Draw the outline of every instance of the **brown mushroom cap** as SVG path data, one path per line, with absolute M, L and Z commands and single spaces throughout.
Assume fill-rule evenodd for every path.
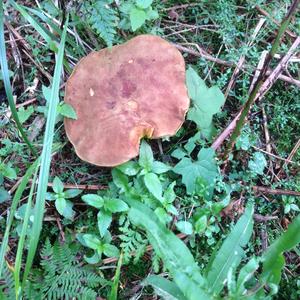
M 71 104 L 77 114 L 77 120 L 65 119 L 65 127 L 68 138 L 74 146 L 77 154 L 83 160 L 99 166 L 115 166 L 123 163 L 137 156 L 139 152 L 139 142 L 142 137 L 157 138 L 174 135 L 181 126 L 189 106 L 189 100 L 185 83 L 185 62 L 179 51 L 171 44 L 159 37 L 150 35 L 140 35 L 123 44 L 91 53 L 79 62 L 67 82 L 66 87 L 65 102 Z

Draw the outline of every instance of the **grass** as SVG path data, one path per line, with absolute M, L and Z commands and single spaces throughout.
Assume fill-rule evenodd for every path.
M 149 10 L 157 11 L 158 17 L 147 21 L 133 33 L 128 12 L 122 1 L 102 4 L 101 16 L 109 18 L 106 9 L 112 10 L 107 24 L 100 17 L 96 23 L 91 17 L 94 13 L 92 1 L 85 1 L 85 5 L 74 2 L 68 7 L 56 6 L 49 0 L 32 3 L 25 1 L 9 1 L 0 8 L 1 68 L 0 92 L 6 95 L 3 101 L 0 96 L 0 164 L 8 165 L 17 173 L 17 178 L 11 180 L 0 168 L 0 298 L 12 293 L 16 299 L 41 299 L 55 291 L 61 291 L 62 283 L 66 284 L 65 293 L 72 290 L 67 288 L 69 277 L 51 273 L 52 250 L 47 245 L 48 241 L 58 249 L 70 249 L 77 267 L 88 267 L 90 287 L 100 297 L 109 299 L 152 298 L 163 291 L 144 285 L 148 275 L 159 274 L 170 281 L 155 281 L 159 287 L 169 286 L 172 293 L 172 269 L 163 255 L 172 255 L 171 248 L 162 253 L 148 231 L 131 220 L 132 213 L 117 211 L 112 213 L 112 222 L 105 237 L 99 235 L 97 210 L 83 202 L 80 195 L 71 199 L 76 215 L 68 220 L 55 209 L 54 201 L 45 200 L 53 188 L 48 186 L 57 175 L 67 186 L 62 193 L 75 189 L 79 185 L 95 185 L 99 188 L 85 191 L 81 195 L 95 193 L 102 197 L 126 200 L 128 189 L 135 200 L 143 195 L 140 201 L 154 212 L 161 222 L 165 222 L 167 228 L 178 234 L 186 230 L 184 240 L 203 274 L 205 269 L 242 214 L 248 202 L 253 202 L 255 211 L 253 232 L 248 243 L 244 248 L 245 254 L 239 267 L 225 275 L 233 281 L 252 256 L 260 257 L 273 242 L 286 231 L 290 223 L 298 218 L 300 204 L 298 196 L 278 195 L 254 192 L 252 186 L 263 186 L 270 190 L 279 189 L 299 192 L 299 175 L 300 153 L 299 148 L 291 158 L 293 163 L 284 163 L 299 140 L 299 87 L 279 79 L 260 102 L 256 103 L 247 114 L 247 122 L 236 145 L 230 153 L 228 170 L 222 170 L 224 143 L 216 152 L 216 159 L 206 162 L 218 165 L 218 174 L 210 183 L 214 189 L 212 198 L 206 196 L 207 186 L 201 175 L 192 194 L 188 194 L 182 176 L 172 171 L 181 158 L 174 158 L 174 150 L 195 162 L 200 149 L 209 147 L 219 134 L 223 132 L 247 99 L 254 71 L 264 50 L 270 50 L 279 27 L 273 22 L 273 17 L 280 23 L 286 14 L 290 1 L 226 1 L 222 0 L 197 2 L 168 0 L 163 2 L 153 1 Z M 172 42 L 197 51 L 202 51 L 227 62 L 237 63 L 242 55 L 246 56 L 244 70 L 240 71 L 222 109 L 212 117 L 217 131 L 211 139 L 201 136 L 194 122 L 187 120 L 176 136 L 167 140 L 149 141 L 155 159 L 170 166 L 171 171 L 155 175 L 164 192 L 174 182 L 175 199 L 162 205 L 144 183 L 144 173 L 150 172 L 137 165 L 139 160 L 133 160 L 140 172 L 132 176 L 115 172 L 112 178 L 111 169 L 95 167 L 80 160 L 67 140 L 62 123 L 62 116 L 57 113 L 58 104 L 64 97 L 64 85 L 75 64 L 88 52 L 106 47 L 106 43 L 120 44 L 139 34 L 155 33 Z M 192 66 L 209 87 L 216 85 L 225 93 L 234 69 L 201 57 L 183 52 L 186 64 Z M 282 274 L 278 293 L 269 297 L 276 299 L 299 299 L 299 245 L 285 252 L 285 268 L 276 270 Z M 92 234 L 119 248 L 124 259 L 110 258 L 103 253 L 103 259 L 95 264 L 87 263 L 95 250 L 80 239 L 80 235 Z M 35 110 L 23 125 L 18 121 L 19 105 L 33 98 L 37 98 L 31 105 Z M 247 44 L 255 27 L 262 16 L 256 5 L 270 13 L 250 49 Z M 284 56 L 295 39 L 285 33 L 275 53 Z M 247 283 L 249 294 L 259 287 L 262 268 L 258 268 Z M 40 127 L 38 137 L 28 142 L 36 119 L 46 119 L 46 128 Z M 287 70 L 294 79 L 299 80 L 299 62 L 289 62 Z M 299 36 L 299 14 L 295 14 L 287 28 Z M 41 276 L 45 269 L 50 289 L 42 291 Z M 59 265 L 69 267 L 65 257 L 59 255 L 55 255 Z M 1 201 L 1 190 L 10 191 L 11 200 Z M 227 300 L 230 287 L 226 284 L 219 297 Z M 50 100 L 46 101 L 42 86 L 51 88 Z M 18 220 L 19 207 L 27 202 L 27 208 Z M 15 29 L 19 37 L 4 27 L 6 21 Z M 103 283 L 93 285 L 94 276 L 103 279 Z M 271 154 L 265 134 L 267 129 L 270 136 Z M 259 290 L 266 293 L 274 291 L 269 281 L 269 288 Z M 60 22 L 67 16 L 66 9 L 70 17 L 62 27 Z M 279 61 L 276 57 L 269 66 L 273 69 Z M 127 1 L 128 8 L 136 6 L 136 1 Z M 144 251 L 150 243 L 156 251 Z M 262 107 L 266 111 L 267 121 L 263 121 Z M 12 118 L 5 116 L 9 105 Z M 7 272 L 13 274 L 14 280 L 8 280 Z M 33 86 L 38 79 L 37 86 L 31 90 L 26 88 Z M 17 94 L 17 104 L 12 98 Z M 24 54 L 24 48 L 31 59 Z M 107 30 L 105 35 L 100 30 Z

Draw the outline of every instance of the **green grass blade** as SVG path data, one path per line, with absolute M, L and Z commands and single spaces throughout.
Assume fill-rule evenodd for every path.
M 56 62 L 51 92 L 51 96 L 49 104 L 49 108 L 47 116 L 47 120 L 44 138 L 43 148 L 41 156 L 41 163 L 37 193 L 36 198 L 36 203 L 34 209 L 34 220 L 31 232 L 31 237 L 30 237 L 28 253 L 23 278 L 23 288 L 32 265 L 37 247 L 42 226 L 47 188 L 51 158 L 51 150 L 53 141 L 55 122 L 59 100 L 59 90 L 61 74 L 63 66 L 63 62 L 67 25 L 68 27 L 68 18 L 67 20 L 62 35 Z
M 110 294 L 108 298 L 108 300 L 117 300 L 118 298 L 118 288 L 120 276 L 120 274 L 123 258 L 123 253 L 121 253 L 121 254 L 118 261 L 117 267 L 114 278 Z
M 19 119 L 16 107 L 13 99 L 13 95 L 9 77 L 8 66 L 6 55 L 6 51 L 4 33 L 4 19 L 3 0 L 0 0 L 0 59 L 2 75 L 5 89 L 12 116 L 21 135 L 24 141 L 28 146 L 32 153 L 36 156 L 37 154 L 36 150 L 32 144 L 29 140 L 23 129 L 22 125 Z
M 8 241 L 10 229 L 13 221 L 15 212 L 18 204 L 27 185 L 32 175 L 38 166 L 39 160 L 38 158 L 31 166 L 30 166 L 23 177 L 22 181 L 17 189 L 12 202 L 6 227 L 0 250 L 0 277 L 1 279 L 4 263 L 4 257 L 6 252 Z
M 27 234 L 29 220 L 31 209 L 33 194 L 35 189 L 37 176 L 38 172 L 38 168 L 37 168 L 33 179 L 28 199 L 22 228 L 21 233 L 18 244 L 16 256 L 15 260 L 14 275 L 15 284 L 16 298 L 17 300 L 21 296 L 20 283 L 20 273 L 22 260 L 22 256 L 24 248 L 25 239 Z

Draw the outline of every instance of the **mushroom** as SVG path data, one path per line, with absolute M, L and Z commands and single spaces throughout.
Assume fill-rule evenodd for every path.
M 69 104 L 75 109 L 77 116 L 76 120 L 66 118 L 64 122 L 67 136 L 73 145 L 78 156 L 83 160 L 98 166 L 115 166 L 123 163 L 137 156 L 139 152 L 139 145 L 141 138 L 145 137 L 154 139 L 174 135 L 182 125 L 190 102 L 185 83 L 185 62 L 179 51 L 172 45 L 160 37 L 151 35 L 140 35 L 123 44 L 93 52 L 82 59 L 76 66 L 66 84 L 65 97 L 65 102 Z

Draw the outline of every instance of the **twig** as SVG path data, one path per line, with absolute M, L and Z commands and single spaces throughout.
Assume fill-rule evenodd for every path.
M 234 71 L 231 78 L 226 90 L 224 94 L 226 100 L 230 91 L 234 85 L 235 82 L 238 74 L 242 68 L 243 63 L 244 64 L 246 56 L 244 53 L 240 58 Z M 263 25 L 265 21 L 265 19 L 263 18 L 261 18 L 256 26 L 252 35 L 248 43 L 247 44 L 247 48 L 251 47 L 259 31 Z
M 258 214 L 254 214 L 253 216 L 255 221 L 258 222 L 264 222 L 272 220 L 274 220 L 278 219 L 278 216 L 265 216 Z
M 249 89 L 249 95 L 253 90 L 253 88 L 255 84 L 256 84 L 260 74 L 261 73 L 267 56 L 268 53 L 265 49 L 262 53 L 256 69 Z
M 254 192 L 264 193 L 274 195 L 288 195 L 293 196 L 300 197 L 300 192 L 293 191 L 289 190 L 276 189 L 272 189 L 267 187 L 259 186 L 253 186 L 252 188 Z
M 72 189 L 89 190 L 104 190 L 108 189 L 108 187 L 103 185 L 86 185 L 70 184 L 63 184 L 65 189 Z M 49 182 L 48 185 L 50 187 L 54 186 L 52 185 L 54 184 Z
M 253 90 L 250 95 L 248 99 L 243 107 L 239 118 L 234 129 L 227 147 L 224 153 L 225 166 L 230 152 L 231 152 L 236 141 L 240 134 L 246 118 L 253 104 L 256 100 L 261 98 L 267 92 L 277 79 L 280 73 L 285 66 L 291 56 L 300 43 L 300 37 L 297 38 L 291 47 L 288 52 L 282 59 L 277 66 L 269 76 L 265 83 L 263 80 L 270 62 L 277 50 L 279 46 L 281 38 L 287 27 L 290 21 L 292 16 L 296 9 L 299 3 L 299 0 L 294 0 L 288 13 L 284 20 L 273 45 L 265 61 L 265 64 L 257 82 L 254 86 Z
M 262 14 L 268 18 L 274 23 L 279 26 L 280 26 L 280 23 L 273 18 L 272 18 L 268 12 L 261 8 L 257 5 L 255 6 L 258 11 Z M 295 38 L 298 36 L 294 33 L 287 29 L 286 32 L 290 37 Z
M 188 3 L 190 4 L 186 4 L 178 5 L 167 8 L 162 9 L 162 11 L 166 11 L 173 10 L 182 9 L 190 7 L 198 6 L 201 3 Z
M 293 148 L 287 159 L 278 173 L 277 176 L 278 178 L 281 175 L 282 171 L 287 164 L 291 162 L 292 159 L 300 147 L 300 139 L 299 139 L 295 146 Z

